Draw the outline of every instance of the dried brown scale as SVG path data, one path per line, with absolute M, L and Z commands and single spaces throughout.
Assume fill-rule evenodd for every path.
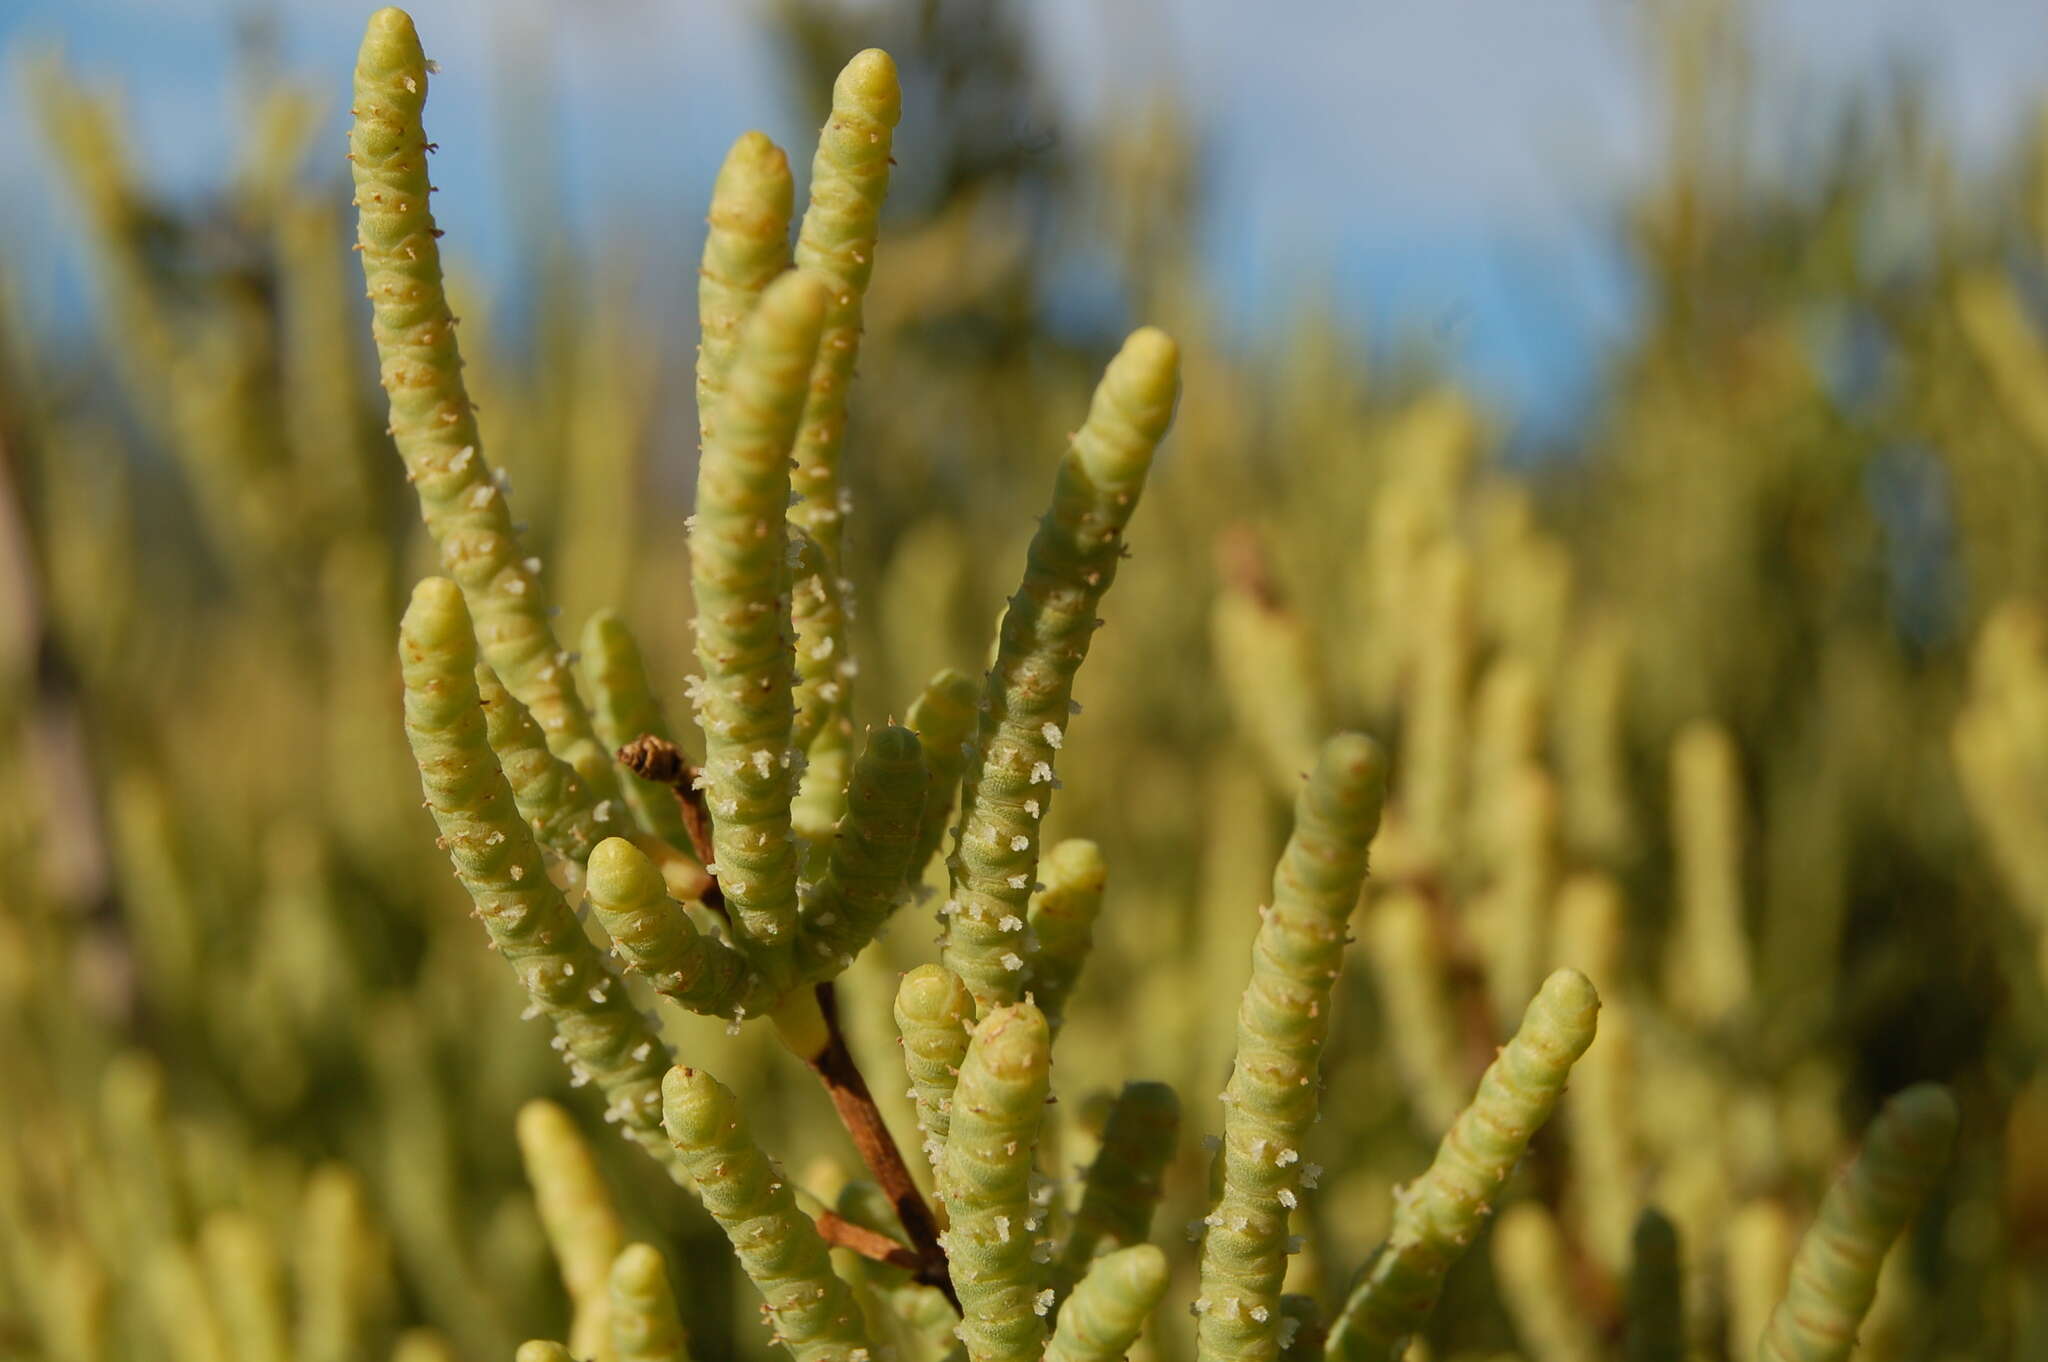
M 675 744 L 652 734 L 643 734 L 614 754 L 620 763 L 641 778 L 671 787 L 691 850 L 703 866 L 715 865 L 711 816 L 702 790 L 697 787 L 698 771 Z M 704 871 L 705 886 L 698 901 L 724 916 L 728 910 L 716 874 Z

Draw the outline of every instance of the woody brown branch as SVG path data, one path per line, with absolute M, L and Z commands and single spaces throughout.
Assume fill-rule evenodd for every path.
M 816 992 L 829 1037 L 823 1050 L 806 1061 L 823 1083 L 865 1166 L 890 1202 L 916 1253 L 918 1279 L 941 1290 L 958 1310 L 935 1217 L 926 1204 L 852 1056 L 839 1021 L 835 993 L 830 983 L 818 984 Z

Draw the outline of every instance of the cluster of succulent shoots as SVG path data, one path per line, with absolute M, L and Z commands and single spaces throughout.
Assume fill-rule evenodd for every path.
M 777 1340 L 799 1359 L 1107 1362 L 1129 1354 L 1168 1293 L 1171 1262 L 1151 1236 L 1160 1172 L 1180 1138 L 1172 1091 L 1132 1081 L 1110 1109 L 1102 1151 L 1071 1196 L 1038 1165 L 1056 1040 L 1103 901 L 1103 859 L 1091 843 L 1042 841 L 1081 666 L 1179 387 L 1177 346 L 1157 329 L 1137 330 L 1110 364 L 1066 452 L 982 680 L 941 670 L 890 724 L 856 734 L 843 545 L 847 405 L 900 103 L 893 63 L 879 50 L 854 56 L 837 81 L 792 252 L 792 180 L 784 153 L 758 133 L 739 139 L 716 180 L 701 274 L 697 501 L 688 529 L 699 675 L 687 682 L 697 739 L 670 730 L 627 623 L 600 614 L 572 654 L 556 635 L 540 561 L 527 556 L 468 399 L 436 243 L 422 112 L 430 73 L 410 18 L 391 8 L 372 16 L 356 72 L 351 149 L 362 256 L 393 435 L 448 574 L 419 583 L 400 626 L 405 728 L 442 841 L 481 922 L 605 1116 L 701 1200 L 760 1292 Z M 1401 1358 L 1593 1039 L 1599 1001 L 1585 975 L 1561 968 L 1536 987 L 1518 1029 L 1450 1120 L 1434 1162 L 1399 1194 L 1388 1238 L 1332 1302 L 1284 1292 L 1294 1215 L 1322 1171 L 1307 1158 L 1334 989 L 1382 807 L 1384 760 L 1371 739 L 1344 733 L 1317 746 L 1255 936 L 1213 1164 L 1211 1209 L 1197 1223 L 1196 1356 L 1207 1359 Z M 1886 1251 L 1945 1160 L 1958 1118 L 1946 1092 L 1921 1086 L 1894 1097 L 1820 1210 L 1757 1355 L 1771 1362 L 1847 1357 Z M 557 1107 L 532 1106 L 518 1132 L 577 1316 L 568 1343 L 528 1343 L 521 1362 L 584 1358 L 682 1362 L 689 1332 L 658 1249 L 625 1243 L 573 1121 Z M 870 1176 L 828 1207 L 795 1183 L 757 1143 L 734 1092 L 668 1049 L 644 992 L 735 1026 L 763 1019 L 825 1085 Z M 948 838 L 940 958 L 903 976 L 894 1009 L 934 1196 L 896 1146 L 844 1037 L 832 983 L 918 889 Z M 1627 1356 L 1675 1360 L 1685 1353 L 1679 1243 L 1653 1210 L 1636 1227 Z

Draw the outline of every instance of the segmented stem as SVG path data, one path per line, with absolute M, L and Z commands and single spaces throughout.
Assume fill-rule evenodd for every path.
M 1049 1033 L 1039 1009 L 1025 1003 L 989 1011 L 977 1028 L 960 1071 L 938 1191 L 952 1222 L 943 1242 L 962 1311 L 961 1336 L 972 1362 L 1036 1362 L 1045 1344 L 1050 1291 L 1044 1295 L 1032 1249 L 1039 1235 L 1029 1192 L 1033 1161 L 1049 1080 Z
M 201 1228 L 199 1247 L 206 1280 L 236 1362 L 290 1362 L 291 1355 L 282 1269 L 265 1225 L 245 1211 L 224 1209 L 211 1213 Z
M 984 1013 L 1022 995 L 1025 919 L 1040 851 L 1038 833 L 1054 787 L 1053 765 L 1070 719 L 1073 681 L 1098 622 L 1094 614 L 1123 554 L 1123 535 L 1158 443 L 1170 422 L 1178 387 L 1178 351 L 1172 339 L 1147 327 L 1131 335 L 1097 387 L 1086 422 L 1060 463 L 1051 505 L 1030 545 L 1023 581 L 1004 615 L 995 662 L 988 676 L 975 758 L 968 765 L 953 856 L 949 922 L 943 959 L 968 984 Z
M 573 1310 L 569 1341 L 577 1356 L 594 1356 L 603 1351 L 610 1337 L 609 1272 L 625 1241 L 620 1219 L 589 1150 L 568 1113 L 554 1103 L 533 1100 L 520 1109 L 515 1127 L 526 1176 Z
M 822 980 L 838 975 L 877 934 L 906 896 L 906 877 L 920 825 L 928 781 L 921 744 L 909 729 L 891 724 L 873 733 L 860 757 L 848 789 L 847 809 L 834 835 L 824 873 L 806 895 L 800 927 L 799 965 L 804 978 Z
M 700 440 L 708 444 L 744 323 L 767 288 L 790 264 L 789 229 L 793 211 L 793 187 L 787 155 L 764 134 L 750 130 L 731 146 L 714 183 L 698 286 L 701 341 L 695 371 Z
M 1671 745 L 1671 832 L 1676 856 L 1677 912 L 1666 962 L 1666 996 L 1683 1016 L 1708 1026 L 1724 1021 L 1747 1001 L 1751 985 L 1751 953 L 1745 932 L 1742 893 L 1742 797 L 1738 757 L 1732 737 L 1719 725 L 1699 720 L 1685 729 Z
M 1082 839 L 1069 839 L 1056 844 L 1042 859 L 1040 868 L 1045 887 L 1033 896 L 1027 920 L 1027 941 L 1032 947 L 1027 960 L 1028 988 L 1034 1002 L 1041 1008 L 1055 1037 L 1063 1024 L 1065 1008 L 1093 943 L 1094 924 L 1101 908 L 1108 873 L 1096 843 Z
M 1959 1119 L 1955 1100 L 1940 1085 L 1922 1084 L 1906 1089 L 1888 1101 L 1868 1129 L 1862 1150 L 1830 1188 L 1793 1261 L 1789 1286 L 1765 1330 L 1757 1362 L 1845 1362 L 1854 1348 L 1857 1331 L 1875 1296 L 1879 1271 L 1888 1251 L 1948 1161 Z
M 1574 1260 L 1554 1215 L 1538 1201 L 1522 1200 L 1503 1211 L 1492 1238 L 1492 1255 L 1497 1279 L 1515 1331 L 1527 1354 L 1537 1362 L 1599 1362 L 1603 1354 L 1586 1311 L 1575 1298 L 1571 1272 Z
M 598 610 L 587 621 L 580 637 L 581 676 L 591 695 L 592 718 L 598 738 L 613 754 L 646 733 L 672 744 L 675 737 L 655 697 L 636 638 L 621 617 L 611 610 Z M 623 795 L 641 828 L 677 849 L 687 851 L 691 844 L 671 788 L 628 773 L 619 779 Z
M 742 948 L 773 981 L 786 978 L 796 922 L 797 857 L 789 822 L 796 756 L 790 745 L 792 716 L 786 520 L 790 449 L 827 303 L 827 285 L 801 271 L 785 275 L 767 290 L 744 329 L 727 390 L 700 462 L 695 523 L 690 543 L 701 679 L 696 686 L 697 716 L 706 741 L 705 781 L 714 819 L 716 870 Z
M 1481 1078 L 1477 1094 L 1443 1139 L 1430 1169 L 1398 1195 L 1389 1239 L 1361 1271 L 1330 1334 L 1325 1355 L 1346 1362 L 1389 1362 L 1434 1308 L 1446 1273 L 1477 1236 L 1508 1176 L 1555 1105 L 1573 1064 L 1592 1041 L 1600 1001 L 1588 980 L 1574 970 L 1558 970 L 1547 979 L 1527 1009 L 1520 1029 Z
M 485 716 L 487 739 L 511 788 L 517 808 L 545 849 L 570 865 L 580 867 L 597 841 L 607 834 L 603 824 L 613 821 L 614 803 L 596 804 L 574 769 L 548 751 L 542 733 L 526 708 L 507 691 L 487 665 L 479 665 L 474 674 Z
M 1251 979 L 1239 1007 L 1236 1056 L 1225 1094 L 1222 1193 L 1206 1222 L 1197 1313 L 1199 1358 L 1272 1359 L 1278 1355 L 1279 1300 L 1291 1215 L 1306 1184 L 1302 1144 L 1317 1114 L 1320 1054 L 1329 1029 L 1330 998 L 1347 937 L 1347 924 L 1365 881 L 1368 845 L 1377 829 L 1384 792 L 1384 760 L 1376 743 L 1349 733 L 1327 740 L 1296 803 L 1295 828 L 1273 878 L 1273 897 L 1254 942 Z
M 837 727 L 837 738 L 845 738 L 852 730 L 842 706 L 851 672 L 842 675 L 842 665 L 848 662 L 844 647 L 845 619 L 838 581 L 817 540 L 800 529 L 790 532 L 795 546 L 792 597 L 792 617 L 797 639 L 795 710 L 792 744 L 808 753 L 828 725 Z
M 1134 1081 L 1125 1085 L 1110 1108 L 1096 1157 L 1084 1175 L 1082 1196 L 1052 1275 L 1056 1289 L 1064 1290 L 1084 1274 L 1098 1255 L 1144 1243 L 1162 1191 L 1165 1170 L 1177 1151 L 1180 1120 L 1180 1103 L 1172 1088 L 1162 1082 Z
M 1402 887 L 1374 898 L 1364 922 L 1365 954 L 1373 976 L 1387 1032 L 1392 1061 L 1422 1131 L 1435 1137 L 1448 1128 L 1464 1104 L 1468 1087 L 1457 1017 L 1447 988 L 1448 966 L 1425 900 L 1414 890 Z
M 1682 1362 L 1685 1352 L 1683 1284 L 1678 1236 L 1672 1221 L 1654 1208 L 1646 1208 L 1637 1220 L 1632 1236 L 1632 1253 L 1627 1292 L 1626 1362 Z
M 969 1045 L 975 1017 L 972 994 L 958 977 L 938 964 L 925 964 L 907 973 L 898 987 L 894 1011 L 926 1155 L 935 1172 L 940 1168 L 949 1132 L 954 1091 Z
M 549 1018 L 578 1081 L 592 1081 L 606 1098 L 608 1119 L 620 1121 L 629 1136 L 667 1164 L 668 1147 L 660 1132 L 657 1087 L 666 1058 L 663 1047 L 549 879 L 532 829 L 518 816 L 510 789 L 486 741 L 484 715 L 474 679 L 476 649 L 462 593 L 448 578 L 427 578 L 416 587 L 399 631 L 406 733 L 421 775 L 423 790 L 455 869 L 494 945 L 511 965 L 538 1011 Z
M 797 239 L 795 262 L 831 282 L 831 302 L 796 446 L 793 485 L 800 498 L 788 514 L 820 548 L 814 590 L 798 601 L 798 677 L 803 693 L 823 703 L 804 749 L 813 761 L 798 798 L 799 824 L 824 829 L 836 823 L 844 809 L 845 766 L 852 744 L 851 689 L 855 673 L 846 625 L 851 612 L 850 583 L 844 580 L 841 544 L 850 498 L 839 471 L 847 421 L 847 394 L 858 356 L 865 291 L 872 273 L 882 203 L 889 185 L 893 129 L 900 115 L 901 96 L 893 60 L 878 49 L 857 53 L 835 80 L 830 114 L 821 132 L 812 168 L 810 198 Z
M 934 674 L 909 709 L 906 721 L 922 742 L 931 776 L 918 839 L 908 877 L 913 885 L 920 884 L 952 821 L 962 773 L 967 763 L 966 747 L 976 725 L 980 689 L 973 679 L 951 667 Z
M 368 1338 L 378 1333 L 379 1317 L 389 1291 L 389 1253 L 374 1219 L 362 1176 L 347 1165 L 332 1162 L 316 1169 L 308 1180 L 299 1217 L 302 1233 L 297 1261 L 297 1322 L 294 1351 L 300 1362 L 351 1362 L 366 1352 Z
M 817 272 L 832 285 L 831 300 L 810 393 L 804 408 L 794 484 L 803 499 L 791 510 L 791 519 L 818 542 L 829 565 L 837 571 L 843 510 L 840 503 L 839 457 L 844 438 L 848 389 L 858 355 L 864 294 L 872 272 L 881 208 L 889 184 L 893 131 L 901 112 L 901 94 L 893 60 L 879 49 L 867 49 L 850 60 L 834 82 L 831 111 L 821 132 L 812 168 L 810 196 L 794 253 L 797 267 Z
M 625 1248 L 612 1263 L 608 1280 L 610 1307 L 610 1355 L 614 1362 L 690 1362 L 690 1353 L 663 1255 L 650 1245 L 635 1243 Z
M 1728 1309 L 1724 1337 L 1730 1362 L 1754 1362 L 1764 1332 L 1788 1282 L 1798 1236 L 1789 1213 L 1778 1200 L 1759 1197 L 1737 1208 L 1727 1225 L 1721 1290 Z
M 429 72 L 412 20 L 397 8 L 384 8 L 370 18 L 356 67 L 350 151 L 359 221 L 358 235 L 391 429 L 446 571 L 459 583 L 475 617 L 476 635 L 493 670 L 539 723 L 550 750 L 573 766 L 595 800 L 619 795 L 609 753 L 597 741 L 550 623 L 538 561 L 524 554 L 500 483 L 484 461 L 474 410 L 464 386 L 453 316 L 446 301 L 435 226 L 429 205 L 428 146 L 421 118 Z
M 590 854 L 587 871 L 587 901 L 629 968 L 644 974 L 656 991 L 699 1014 L 734 1018 L 765 1013 L 774 1000 L 743 955 L 723 943 L 698 931 L 681 904 L 670 898 L 658 868 L 625 838 L 610 838 L 599 844 Z
M 1044 1355 L 1045 1362 L 1121 1362 L 1164 1293 L 1170 1275 L 1164 1253 L 1155 1246 L 1141 1243 L 1098 1258 L 1060 1309 L 1055 1329 Z
M 666 1126 L 677 1153 L 694 1182 L 704 1206 L 726 1234 L 742 1267 L 760 1292 L 775 1323 L 778 1338 L 798 1362 L 863 1362 L 871 1351 L 852 1292 L 831 1270 L 827 1247 L 810 1218 L 797 1208 L 794 1191 L 753 1139 L 733 1093 L 708 1074 L 679 1066 L 668 1071 L 662 1086 Z

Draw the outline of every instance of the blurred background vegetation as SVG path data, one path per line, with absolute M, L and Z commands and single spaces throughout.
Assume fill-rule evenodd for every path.
M 2048 1357 L 2048 167 L 2048 123 L 2013 128 L 2007 155 L 1959 159 L 1913 81 L 1882 81 L 1813 116 L 1761 166 L 1744 120 L 1764 106 L 1740 18 L 1723 4 L 1666 3 L 1629 22 L 1660 103 L 1656 166 L 1610 225 L 1636 298 L 1586 401 L 1533 437 L 1475 393 L 1427 335 L 1372 345 L 1328 304 L 1268 301 L 1253 345 L 1220 319 L 1222 283 L 1197 239 L 1206 130 L 1168 86 L 1135 88 L 1082 122 L 1061 112 L 1014 3 L 779 0 L 764 23 L 806 126 L 851 51 L 883 45 L 903 69 L 918 155 L 900 168 L 869 306 L 849 457 L 865 720 L 899 713 L 936 667 L 979 665 L 1060 442 L 1125 322 L 1162 324 L 1185 348 L 1185 398 L 1089 669 L 1055 831 L 1099 841 L 1113 877 L 1097 960 L 1073 1004 L 1055 1167 L 1088 1157 L 1092 1097 L 1135 1075 L 1173 1081 L 1189 1109 L 1164 1235 L 1197 1210 L 1247 948 L 1303 753 L 1327 729 L 1360 725 L 1393 747 L 1395 795 L 1337 1024 L 1300 1287 L 1340 1288 L 1549 959 L 1587 969 L 1611 1004 L 1561 1121 L 1522 1174 L 1561 1228 L 1573 1295 L 1598 1346 L 1614 1341 L 1634 1210 L 1655 1201 L 1684 1232 L 1696 1356 L 1747 1358 L 1775 1254 L 1880 1098 L 1921 1077 L 1951 1082 L 1966 1116 L 1958 1162 L 1892 1267 L 1860 1357 Z M 6 54 L 54 178 L 8 192 L 61 195 L 90 262 L 90 295 L 53 313 L 19 249 L 0 256 L 0 1312 L 0 1357 L 251 1362 L 506 1356 L 520 1337 L 560 1334 L 564 1306 L 510 1131 L 521 1101 L 554 1094 L 587 1117 L 445 873 L 398 729 L 394 621 L 431 557 L 383 427 L 338 149 L 324 138 L 343 77 L 287 68 L 251 23 L 235 88 L 234 154 L 201 193 L 166 194 L 132 147 L 143 120 L 50 51 Z M 688 670 L 685 515 L 695 450 L 689 325 L 671 287 L 696 246 L 567 230 L 542 27 L 502 31 L 514 288 L 467 287 L 462 334 L 482 423 L 573 633 L 601 605 L 623 611 L 672 685 Z M 716 1231 L 631 1150 L 599 1144 L 637 1232 L 669 1243 L 703 1357 L 766 1351 Z M 789 1167 L 828 1183 L 850 1159 L 820 1094 L 766 1040 L 667 1015 L 679 1046 L 743 1092 Z M 1516 1308 L 1515 1263 L 1473 1254 L 1430 1341 L 1437 1355 L 1563 1357 Z M 856 1046 L 888 1094 L 894 972 L 931 955 L 926 912 L 913 910 L 847 980 Z M 1143 1345 L 1159 1359 L 1187 1354 L 1178 1318 Z

